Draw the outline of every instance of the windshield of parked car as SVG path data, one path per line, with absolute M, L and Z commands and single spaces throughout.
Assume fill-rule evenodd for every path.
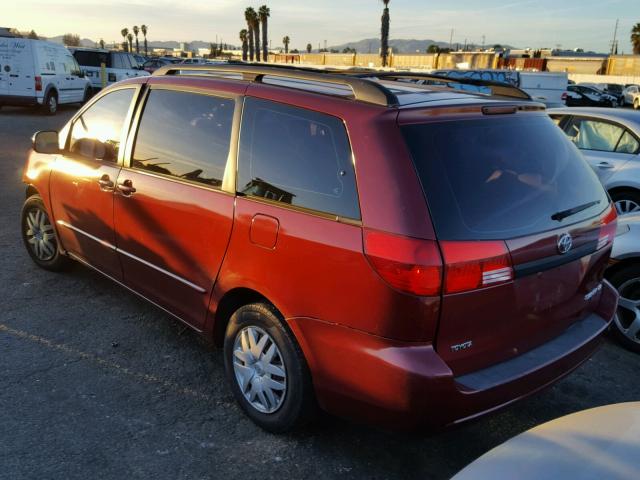
M 574 146 L 547 115 L 517 114 L 502 117 L 408 125 L 402 127 L 426 196 L 438 238 L 453 240 L 505 239 L 541 232 L 586 219 L 602 212 L 609 202 L 605 191 L 592 170 Z M 590 206 L 567 218 L 554 215 L 586 204 Z

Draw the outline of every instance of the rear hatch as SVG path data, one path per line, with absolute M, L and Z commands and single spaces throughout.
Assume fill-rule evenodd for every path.
M 444 264 L 442 306 L 436 342 L 436 350 L 458 376 L 517 356 L 557 336 L 572 324 L 596 310 L 604 271 L 609 257 L 615 226 L 615 214 L 607 195 L 596 176 L 575 147 L 543 112 L 496 110 L 501 115 L 483 115 L 478 108 L 478 114 L 453 121 L 436 120 L 425 122 L 425 116 L 400 115 L 400 123 L 422 184 L 436 232 Z

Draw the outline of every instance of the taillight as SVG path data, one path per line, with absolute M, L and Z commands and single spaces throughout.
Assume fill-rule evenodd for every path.
M 567 92 L 565 92 L 567 91 L 563 92 L 561 96 L 561 100 L 565 103 L 568 96 Z
M 605 216 L 602 220 L 602 222 L 598 239 L 597 250 L 603 248 L 611 243 L 614 239 L 617 227 L 617 214 L 616 210 L 613 206 L 609 206 L 609 210 Z
M 42 80 L 41 76 L 35 76 L 35 91 L 42 91 Z
M 442 252 L 445 266 L 444 277 L 444 293 L 457 293 L 487 287 L 512 281 L 514 276 L 511 260 L 506 244 L 501 241 L 442 241 L 440 245 Z
M 404 292 L 420 296 L 435 296 L 441 294 L 442 274 L 442 262 L 438 246 L 435 241 L 410 238 L 371 230 L 364 230 L 364 245 L 365 253 L 374 268 L 381 277 L 393 287 Z

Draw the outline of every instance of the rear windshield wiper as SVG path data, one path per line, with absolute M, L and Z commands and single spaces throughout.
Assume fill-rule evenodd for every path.
M 566 218 L 576 214 L 587 209 L 600 203 L 599 199 L 598 201 L 593 201 L 573 208 L 557 212 L 552 215 L 550 219 L 557 221 L 561 221 Z

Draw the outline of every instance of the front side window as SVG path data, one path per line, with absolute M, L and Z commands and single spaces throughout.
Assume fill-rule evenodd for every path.
M 112 92 L 102 97 L 93 104 L 79 117 L 73 122 L 69 149 L 72 154 L 89 159 L 110 162 L 117 162 L 119 148 L 123 135 L 124 123 L 136 89 L 128 88 Z
M 221 186 L 228 157 L 235 104 L 234 100 L 201 94 L 158 89 L 150 91 L 141 119 L 132 157 L 132 167 L 218 188 Z
M 360 219 L 355 175 L 351 151 L 344 124 L 337 118 L 312 111 L 254 98 L 246 98 L 241 129 L 237 190 L 244 194 L 353 219 Z
M 609 152 L 614 152 L 624 132 L 622 127 L 606 122 L 597 120 L 580 118 L 576 117 L 565 127 L 565 131 L 571 140 L 579 149 L 588 150 L 593 150 Z

